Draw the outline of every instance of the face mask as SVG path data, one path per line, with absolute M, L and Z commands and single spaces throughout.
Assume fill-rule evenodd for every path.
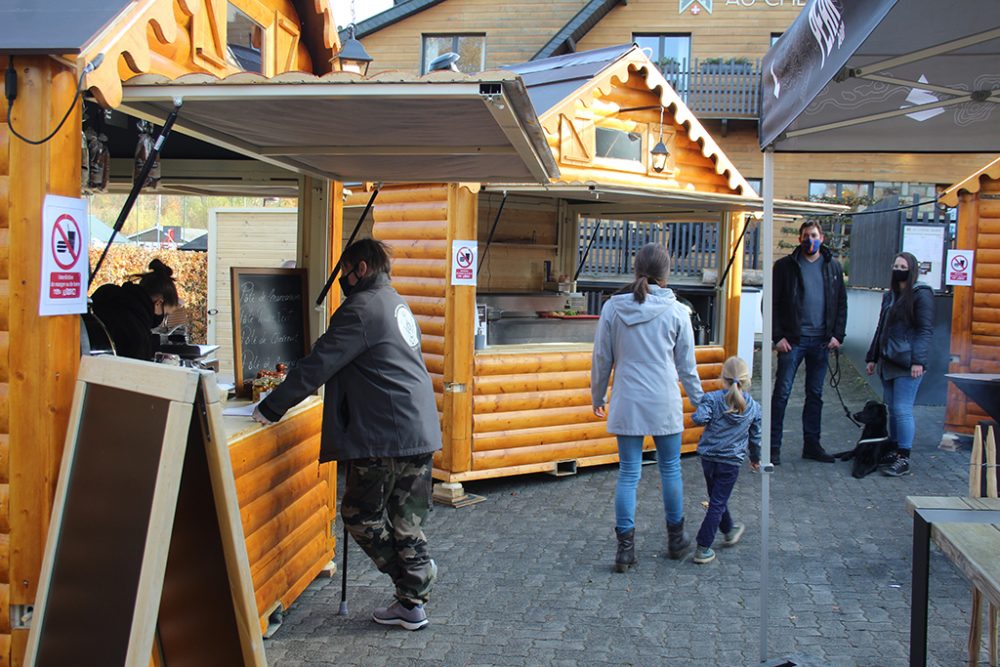
M 821 241 L 818 239 L 806 239 L 801 241 L 801 247 L 803 252 L 808 255 L 813 255 L 820 251 Z
M 348 277 L 353 274 L 356 275 L 354 269 L 352 271 L 342 276 L 338 280 L 339 284 L 345 297 L 349 296 L 353 290 L 357 286 L 349 284 Z
M 893 269 L 892 274 L 892 281 L 893 285 L 902 282 L 907 282 L 909 278 L 909 270 L 901 270 Z

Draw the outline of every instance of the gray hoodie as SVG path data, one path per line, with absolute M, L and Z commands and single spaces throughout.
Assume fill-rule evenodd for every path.
M 668 435 L 683 431 L 683 404 L 678 382 L 682 383 L 692 404 L 698 406 L 703 392 L 696 368 L 693 330 L 688 312 L 679 304 L 671 290 L 653 284 L 643 304 L 637 303 L 631 293 L 612 296 L 603 307 L 594 344 L 591 379 L 593 407 L 604 406 L 612 368 L 615 373 L 607 426 L 609 432 L 618 435 Z

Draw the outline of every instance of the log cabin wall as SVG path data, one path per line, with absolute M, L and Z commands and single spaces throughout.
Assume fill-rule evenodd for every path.
M 540 292 L 544 288 L 546 260 L 551 262 L 551 272 L 557 275 L 559 254 L 558 244 L 560 215 L 558 206 L 550 201 L 533 202 L 529 199 L 508 196 L 488 251 L 486 245 L 490 229 L 496 219 L 501 199 L 500 194 L 480 194 L 478 204 L 478 239 L 482 268 L 477 277 L 477 291 L 481 293 L 513 291 L 526 292 Z
M 964 193 L 960 197 L 956 247 L 975 250 L 972 287 L 955 286 L 952 319 L 951 355 L 958 360 L 949 365 L 949 373 L 1000 373 L 1000 181 L 983 177 L 978 193 Z M 945 424 L 945 431 L 971 434 L 977 422 L 991 418 L 953 385 L 949 384 Z
M 475 357 L 474 413 L 473 422 L 472 473 L 453 475 L 453 481 L 552 470 L 556 461 L 573 460 L 579 465 L 592 465 L 617 462 L 617 446 L 615 437 L 608 433 L 606 422 L 594 416 L 591 403 L 590 375 L 592 352 L 588 351 L 512 354 L 480 352 Z M 721 388 L 721 367 L 727 353 L 722 346 L 696 348 L 699 375 L 706 392 Z M 695 451 L 702 429 L 691 420 L 694 409 L 685 396 L 682 452 Z M 647 439 L 645 449 L 653 449 L 652 440 Z
M 10 185 L 9 154 L 9 133 L 6 121 L 6 98 L 0 98 L 0 664 L 9 664 L 10 650 L 9 604 L 10 592 L 10 564 L 9 463 L 10 429 L 9 418 L 9 369 L 10 323 L 9 310 L 10 279 L 9 265 L 10 243 L 9 203 Z M 0 58 L 0 66 L 7 68 L 6 58 Z
M 642 73 L 630 67 L 626 81 L 613 77 L 609 86 L 594 88 L 594 98 L 585 104 L 579 102 L 546 113 L 543 125 L 547 141 L 559 163 L 561 182 L 596 181 L 609 184 L 658 188 L 667 188 L 716 193 L 734 193 L 725 175 L 716 174 L 715 165 L 703 155 L 702 147 L 690 139 L 688 130 L 676 122 L 668 109 L 664 111 L 662 138 L 670 154 L 663 172 L 654 171 L 649 160 L 650 151 L 660 138 L 660 97 L 650 87 Z M 595 134 L 598 127 L 639 134 L 642 138 L 641 152 L 643 162 L 633 162 L 597 156 Z
M 373 237 L 386 242 L 392 254 L 392 284 L 409 305 L 421 329 L 422 352 L 434 386 L 439 413 L 444 413 L 446 311 L 449 252 L 449 210 L 453 187 L 447 184 L 386 186 L 379 194 L 371 214 L 374 220 Z M 348 199 L 348 206 L 368 201 L 369 193 L 356 192 Z M 443 453 L 435 454 L 435 466 L 439 462 Z M 447 430 L 448 422 L 443 421 L 443 430 Z
M 335 537 L 330 527 L 335 519 L 336 493 L 328 469 L 332 464 L 318 464 L 322 412 L 322 404 L 318 404 L 296 412 L 264 431 L 253 429 L 250 435 L 230 441 L 230 454 L 261 631 L 267 630 L 269 615 L 279 606 L 286 610 L 327 565 L 333 556 Z

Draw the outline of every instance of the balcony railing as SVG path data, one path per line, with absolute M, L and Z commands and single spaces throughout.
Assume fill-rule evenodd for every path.
M 693 59 L 689 61 L 660 63 L 660 69 L 664 76 L 694 113 L 701 118 L 737 118 L 756 119 L 758 115 L 761 73 L 761 62 L 723 61 Z
M 672 260 L 671 280 L 701 282 L 705 268 L 718 270 L 720 261 L 718 243 L 719 223 L 683 222 L 658 223 L 585 218 L 580 221 L 578 244 L 578 261 L 587 255 L 580 275 L 593 279 L 629 281 L 633 275 L 635 254 L 646 243 L 659 243 L 667 246 Z M 760 241 L 756 226 L 748 231 L 744 243 L 744 269 L 760 269 Z M 723 268 L 729 257 L 722 257 Z

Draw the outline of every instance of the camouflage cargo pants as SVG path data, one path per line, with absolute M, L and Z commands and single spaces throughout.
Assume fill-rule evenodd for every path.
M 397 599 L 415 604 L 424 604 L 427 600 L 436 571 L 427 551 L 427 542 L 423 530 L 430 507 L 432 483 L 432 454 L 407 457 L 355 459 L 349 462 L 341 514 L 348 531 L 380 570 L 391 577 L 396 588 Z

